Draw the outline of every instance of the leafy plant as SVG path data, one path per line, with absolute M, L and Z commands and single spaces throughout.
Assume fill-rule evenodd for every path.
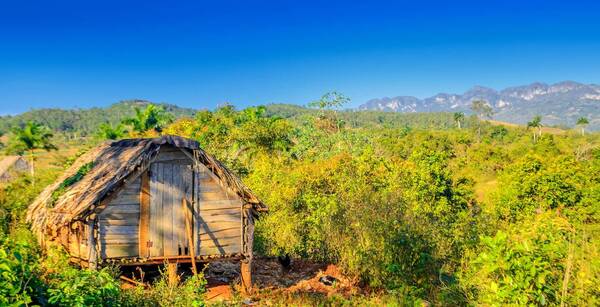
M 75 174 L 67 178 L 52 192 L 50 204 L 49 206 L 52 207 L 58 198 L 63 195 L 67 188 L 71 186 L 81 180 L 95 165 L 94 160 L 83 165 L 79 168 Z
M 135 116 L 124 119 L 123 123 L 132 127 L 133 131 L 141 134 L 150 130 L 160 133 L 165 125 L 170 124 L 173 120 L 173 116 L 165 111 L 164 106 L 159 106 L 152 104 L 148 104 L 144 110 L 142 110 L 136 107 L 135 110 Z

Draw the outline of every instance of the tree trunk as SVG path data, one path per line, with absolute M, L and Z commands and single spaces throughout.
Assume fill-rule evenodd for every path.
M 458 129 L 461 129 L 461 122 L 459 121 L 457 121 Z
M 585 135 L 585 131 L 584 127 L 581 127 L 581 135 L 584 136 Z
M 34 149 L 30 150 L 31 163 L 30 170 L 32 178 L 32 185 L 35 185 L 35 181 L 34 158 L 34 154 L 33 150 Z

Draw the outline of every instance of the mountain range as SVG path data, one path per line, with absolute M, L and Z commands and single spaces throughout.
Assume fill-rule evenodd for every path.
M 499 91 L 483 86 L 475 86 L 462 94 L 441 93 L 434 96 L 422 99 L 411 96 L 388 97 L 372 99 L 359 106 L 359 110 L 373 110 L 410 113 L 417 112 L 460 112 L 471 113 L 470 106 L 474 100 L 484 100 L 494 109 L 493 119 L 520 124 L 525 124 L 537 115 L 542 116 L 542 124 L 549 126 L 573 127 L 579 117 L 585 117 L 590 121 L 589 128 L 593 130 L 600 130 L 600 85 L 586 84 L 570 81 L 565 81 L 554 84 L 549 84 L 537 82 L 527 85 L 506 88 Z

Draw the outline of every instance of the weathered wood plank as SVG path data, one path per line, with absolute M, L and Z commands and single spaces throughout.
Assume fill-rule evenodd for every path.
M 203 184 L 201 183 L 203 193 L 204 192 L 218 192 L 223 191 L 223 189 L 211 179 L 209 180 L 207 180 L 205 184 Z M 207 178 L 209 178 L 208 176 Z
M 218 237 L 222 237 L 241 236 L 241 227 L 237 226 L 237 227 L 224 228 L 220 229 L 211 229 L 210 231 L 202 230 L 200 233 L 200 238 L 202 239 L 213 236 Z
M 101 247 L 101 252 L 102 258 L 107 258 L 128 257 L 134 257 L 138 256 L 138 244 L 102 244 Z
M 105 214 L 120 213 L 134 213 L 139 214 L 139 203 L 133 203 L 129 204 L 124 204 L 107 206 L 107 207 L 101 212 Z
M 108 207 L 117 205 L 128 204 L 139 204 L 140 199 L 139 198 L 139 192 L 137 193 L 126 193 L 120 194 L 109 202 Z
M 216 222 L 206 221 L 202 221 L 199 225 L 199 230 L 200 232 L 205 231 L 209 231 L 221 229 L 234 228 L 241 228 L 241 222 L 239 221 L 227 222 Z
M 184 185 L 184 196 L 186 200 L 186 205 L 183 209 L 185 223 L 186 226 L 183 239 L 185 243 L 185 246 L 187 246 L 190 254 L 195 254 L 195 249 L 194 251 L 190 250 L 196 246 L 193 235 L 193 217 L 194 213 L 193 200 L 194 200 L 193 193 L 193 178 L 194 174 L 191 166 L 184 166 L 184 179 L 183 177 Z M 192 242 L 191 246 L 189 241 L 193 241 Z M 188 237 L 188 231 L 190 236 L 192 237 Z
M 139 215 L 137 214 L 127 214 L 128 218 L 129 216 L 131 218 L 123 219 L 109 219 L 101 218 L 99 219 L 99 223 L 105 225 L 123 225 L 136 226 L 137 228 L 139 221 Z
M 233 245 L 229 246 L 207 247 L 201 246 L 200 251 L 200 256 L 211 255 L 220 255 L 231 254 L 240 253 L 241 249 L 242 248 L 238 245 Z
M 133 244 L 137 245 L 138 244 L 137 237 L 135 239 L 129 238 L 113 238 L 100 240 L 101 243 L 106 245 L 115 244 Z
M 112 225 L 100 224 L 99 230 L 101 234 L 115 233 L 128 234 L 135 234 L 136 238 L 138 235 L 139 230 L 138 226 L 122 225 Z
M 163 208 L 163 214 L 160 228 L 161 227 L 163 230 L 163 255 L 168 256 L 177 255 L 176 251 L 174 251 L 172 238 L 173 228 L 173 205 L 172 182 L 173 172 L 172 165 L 168 164 L 161 164 L 163 169 L 162 179 L 163 185 L 163 200 L 162 204 Z
M 149 248 L 149 252 L 151 257 L 162 256 L 158 253 L 160 252 L 160 248 L 158 240 L 159 234 L 159 219 L 162 214 L 162 210 L 159 206 L 162 198 L 159 187 L 158 176 L 160 172 L 160 168 L 158 164 L 152 163 L 150 167 L 150 213 L 149 226 L 148 241 L 151 242 Z
M 236 207 L 232 208 L 231 207 L 229 208 L 224 208 L 208 210 L 202 210 L 201 212 L 203 217 L 207 217 L 221 215 L 234 215 L 241 216 L 241 210 L 239 207 L 235 208 Z
M 199 184 L 200 182 L 200 176 L 201 174 L 194 166 L 193 171 L 193 196 L 194 202 L 193 223 L 194 225 L 192 230 L 196 249 L 195 254 L 199 256 L 200 250 L 199 238 L 200 220 L 200 204 L 198 195 L 199 195 L 203 187 Z
M 201 211 L 212 210 L 219 210 L 229 208 L 237 208 L 241 209 L 242 202 L 238 200 L 218 200 L 214 201 L 201 201 Z
M 161 163 L 169 161 L 178 160 L 184 160 L 188 162 L 189 163 L 194 162 L 190 159 L 184 154 L 178 150 L 176 151 L 165 151 L 161 149 L 155 161 L 155 163 Z
M 180 249 L 183 248 L 184 244 L 182 236 L 185 223 L 182 207 L 183 193 L 183 174 L 180 165 L 171 165 L 172 171 L 171 192 L 173 196 L 171 205 L 172 207 L 172 231 L 171 235 L 172 245 L 174 255 L 180 255 Z
M 144 256 L 149 256 L 148 244 L 149 238 L 150 207 L 150 180 L 148 172 L 144 172 L 141 177 L 140 202 L 139 230 L 139 255 Z
M 202 235 L 200 238 L 202 245 L 210 247 L 210 246 L 225 245 L 240 244 L 242 243 L 242 239 L 240 235 L 228 236 L 214 236 L 211 234 L 207 235 Z
M 226 222 L 236 222 L 241 223 L 241 214 L 229 214 L 231 215 L 225 214 L 206 216 L 202 211 L 201 213 L 202 217 L 202 221 L 205 223 Z
M 117 241 L 122 241 L 131 242 L 131 244 L 137 243 L 139 241 L 137 236 L 136 235 L 120 233 L 121 234 L 101 234 L 99 240 L 100 242 Z
M 139 217 L 139 213 L 135 212 L 131 213 L 120 213 L 108 212 L 104 210 L 99 215 L 99 219 L 104 221 L 115 220 L 132 221 L 136 221 L 136 225 L 138 223 Z
M 210 192 L 206 192 L 202 191 L 200 195 L 200 201 L 207 201 L 224 200 L 228 200 L 232 198 L 224 191 Z

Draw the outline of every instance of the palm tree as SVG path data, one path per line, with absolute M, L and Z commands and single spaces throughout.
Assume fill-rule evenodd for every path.
M 153 104 L 149 104 L 143 111 L 138 108 L 135 108 L 135 113 L 134 117 L 126 118 L 122 123 L 132 126 L 133 131 L 140 133 L 143 133 L 151 129 L 155 131 L 160 133 L 165 125 L 171 123 L 173 119 L 172 115 L 166 112 L 163 106 L 157 106 Z
M 29 121 L 22 128 L 18 127 L 13 130 L 14 136 L 18 146 L 24 151 L 29 151 L 31 162 L 31 175 L 33 179 L 32 184 L 36 183 L 35 182 L 34 157 L 34 151 L 38 149 L 43 149 L 47 151 L 58 149 L 55 145 L 50 142 L 53 135 L 48 127 Z
M 481 119 L 485 117 L 486 118 L 491 119 L 491 118 L 493 114 L 493 110 L 489 103 L 483 100 L 476 100 L 472 101 L 471 109 L 476 113 L 479 119 L 478 126 L 478 138 L 482 137 L 481 136 Z
M 114 126 L 109 123 L 104 123 L 99 126 L 98 136 L 102 139 L 104 139 L 115 140 L 121 138 L 126 132 L 124 126 L 121 124 Z
M 584 117 L 581 117 L 577 120 L 576 124 L 581 127 L 581 135 L 584 136 L 585 134 L 585 125 L 586 127 L 589 123 L 589 121 L 588 119 Z
M 527 128 L 537 128 L 537 137 L 541 137 L 542 132 L 541 127 L 542 127 L 541 120 L 542 120 L 541 116 L 537 115 L 531 121 L 527 123 Z M 533 135 L 534 142 L 536 142 L 537 138 L 536 137 L 536 133 L 534 130 Z
M 465 116 L 463 112 L 456 112 L 453 114 L 454 118 L 454 119 L 457 124 L 458 129 L 461 129 L 461 123 L 464 119 Z

